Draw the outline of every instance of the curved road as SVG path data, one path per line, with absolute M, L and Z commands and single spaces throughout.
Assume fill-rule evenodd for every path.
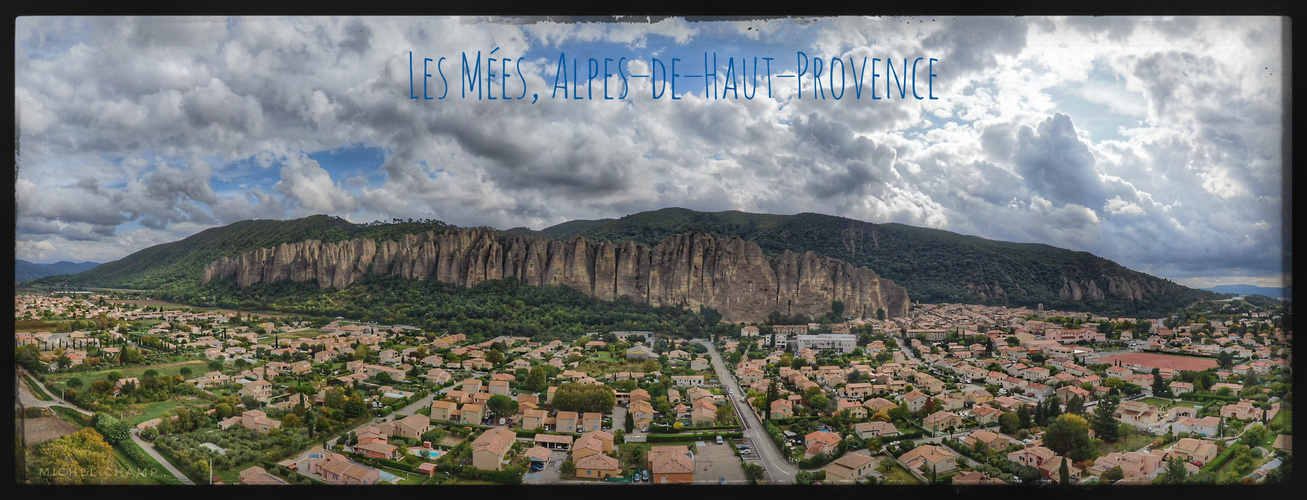
M 722 358 L 711 343 L 700 340 L 691 341 L 705 345 L 711 357 L 715 371 L 722 386 L 734 391 L 734 396 L 727 398 L 741 417 L 744 428 L 744 435 L 754 443 L 770 484 L 792 484 L 799 469 L 790 463 L 784 456 L 776 444 L 767 433 L 764 425 L 754 411 L 746 405 L 743 409 L 739 399 L 744 393 L 737 382 L 727 369 Z
M 93 413 L 78 407 L 62 399 L 53 391 L 46 387 L 38 380 L 34 377 L 31 377 L 31 381 L 39 388 L 53 399 L 50 401 L 45 401 L 38 398 L 33 394 L 29 390 L 26 383 L 20 381 L 18 385 L 19 387 L 19 397 L 21 404 L 27 407 L 46 407 L 59 406 L 66 407 L 88 416 L 93 416 Z M 28 374 L 23 370 L 17 371 L 17 377 L 22 378 Z
M 178 480 L 187 485 L 195 485 L 193 481 L 177 469 L 161 455 L 155 450 L 153 445 L 139 437 L 139 429 L 133 427 L 130 432 L 131 439 L 149 455 L 178 479 Z

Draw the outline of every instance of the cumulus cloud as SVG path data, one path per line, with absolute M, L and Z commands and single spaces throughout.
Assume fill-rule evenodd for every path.
M 877 222 L 898 222 L 1087 251 L 1172 278 L 1287 275 L 1276 255 L 1287 252 L 1281 215 L 1284 67 L 1279 20 L 1262 18 L 875 18 L 686 20 L 679 18 L 600 20 L 437 18 L 60 18 L 24 17 L 16 21 L 15 101 L 18 147 L 16 248 L 22 258 L 110 259 L 209 227 L 251 218 L 288 218 L 323 212 L 358 220 L 422 217 L 463 225 L 540 228 L 572 219 L 612 217 L 669 206 L 778 213 L 819 212 Z M 624 99 L 603 100 L 603 79 L 568 89 L 568 100 L 552 97 L 559 52 L 580 58 L 626 56 L 632 72 L 647 73 L 651 58 L 699 63 L 704 51 L 717 52 L 722 72 L 729 57 L 774 56 L 774 74 L 791 73 L 798 50 L 829 60 L 936 57 L 935 100 L 871 99 L 869 85 L 857 100 L 851 79 L 837 101 L 827 77 L 825 100 L 813 95 L 810 79 L 801 98 L 792 79 L 773 78 L 773 98 L 727 99 L 706 95 L 701 80 L 679 80 L 680 99 L 653 99 L 650 79 L 630 79 Z M 411 50 L 415 61 L 444 57 L 450 97 L 442 100 L 409 99 Z M 511 64 L 481 67 L 480 88 L 463 97 L 458 71 L 462 55 L 479 53 Z M 538 102 L 485 98 L 520 95 L 529 88 Z M 607 81 L 612 96 L 624 85 L 615 75 Z M 884 66 L 876 94 L 885 97 Z M 508 79 L 488 78 L 508 67 Z

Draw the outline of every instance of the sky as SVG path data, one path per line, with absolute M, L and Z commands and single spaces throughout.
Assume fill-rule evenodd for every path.
M 396 218 L 438 219 L 454 225 L 542 229 L 568 220 L 610 218 L 667 207 L 786 214 L 817 212 L 877 223 L 894 222 L 1008 241 L 1043 243 L 1105 257 L 1130 268 L 1195 287 L 1242 283 L 1276 287 L 1291 283 L 1285 221 L 1285 28 L 1275 17 L 947 17 L 926 16 L 744 19 L 622 18 L 582 23 L 507 17 L 19 17 L 15 22 L 16 257 L 35 262 L 116 260 L 136 251 L 237 221 L 331 214 L 359 223 Z

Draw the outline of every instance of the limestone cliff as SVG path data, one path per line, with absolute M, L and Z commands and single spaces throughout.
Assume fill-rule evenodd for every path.
M 652 247 L 632 242 L 616 243 L 579 237 L 564 241 L 535 236 L 497 232 L 487 227 L 405 235 L 396 241 L 376 242 L 368 238 L 328 243 L 312 240 L 259 249 L 210 263 L 203 269 L 202 284 L 217 278 L 234 278 L 239 287 L 288 279 L 298 282 L 314 279 L 321 288 L 343 288 L 369 274 L 391 274 L 410 279 L 434 279 L 463 286 L 510 277 L 534 285 L 564 285 L 605 301 L 625 296 L 634 301 L 658 306 L 682 304 L 695 309 L 702 305 L 719 310 L 727 322 L 761 322 L 772 312 L 813 316 L 827 314 L 834 299 L 845 303 L 845 316 L 874 318 L 881 307 L 888 317 L 906 316 L 909 304 L 906 290 L 868 269 L 808 252 L 766 256 L 757 244 L 742 239 L 690 233 L 672 235 Z

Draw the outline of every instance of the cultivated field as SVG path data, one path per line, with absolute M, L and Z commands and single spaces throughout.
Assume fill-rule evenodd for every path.
M 1118 361 L 1124 364 L 1144 366 L 1150 368 L 1171 368 L 1177 370 L 1202 371 L 1219 366 L 1214 358 L 1207 358 L 1149 353 L 1127 353 L 1098 359 L 1097 362 L 1114 364 Z
M 65 435 L 69 435 L 77 432 L 79 429 L 63 419 L 52 415 L 39 418 L 24 418 L 22 423 L 27 447 L 33 447 L 39 444 L 53 440 Z

